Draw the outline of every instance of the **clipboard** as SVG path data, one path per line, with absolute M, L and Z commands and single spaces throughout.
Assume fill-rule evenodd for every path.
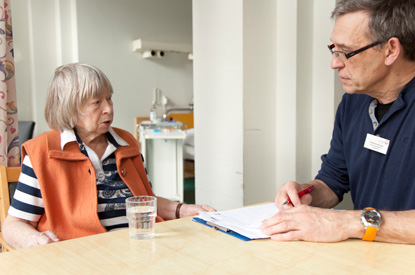
M 245 241 L 250 241 L 254 239 L 252 239 L 235 232 L 221 226 L 216 225 L 212 223 L 210 223 L 202 219 L 195 217 L 192 220 L 199 223 L 203 224 L 207 226 L 215 229 L 224 233 Z

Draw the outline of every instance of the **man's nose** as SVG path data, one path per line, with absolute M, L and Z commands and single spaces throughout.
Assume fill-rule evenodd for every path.
M 345 64 L 338 56 L 335 55 L 337 54 L 332 54 L 331 67 L 333 69 L 337 69 L 342 68 L 346 65 Z

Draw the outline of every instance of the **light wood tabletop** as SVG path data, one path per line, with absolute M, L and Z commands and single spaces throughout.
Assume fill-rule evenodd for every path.
M 0 253 L 0 267 L 2 274 L 264 274 L 268 273 L 273 274 L 348 274 L 406 274 L 413 273 L 413 263 L 415 256 L 415 246 L 350 240 L 338 243 L 316 243 L 296 241 L 290 242 L 276 242 L 269 239 L 249 241 L 246 242 L 196 222 L 190 218 L 168 221 L 156 224 L 155 239 L 143 240 L 130 239 L 127 229 L 36 247 Z

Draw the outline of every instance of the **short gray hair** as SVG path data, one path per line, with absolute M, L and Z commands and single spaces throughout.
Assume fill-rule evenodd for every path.
M 71 130 L 76 126 L 78 114 L 83 103 L 90 98 L 100 97 L 106 93 L 112 94 L 113 90 L 110 82 L 103 72 L 97 68 L 87 64 L 79 63 L 73 63 L 58 67 L 55 71 L 48 87 L 45 110 L 45 118 L 50 128 L 61 132 L 64 130 Z
M 390 38 L 394 37 L 398 38 L 404 50 L 405 57 L 411 61 L 415 61 L 415 5 L 414 0 L 340 0 L 337 4 L 332 13 L 332 18 L 336 19 L 340 16 L 349 13 L 361 11 L 369 13 L 369 31 L 366 37 L 374 42 L 377 41 L 387 42 Z

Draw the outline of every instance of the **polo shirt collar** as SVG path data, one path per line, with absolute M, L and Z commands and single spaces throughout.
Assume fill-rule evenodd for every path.
M 63 150 L 66 144 L 70 142 L 77 142 L 75 133 L 73 129 L 69 130 L 64 129 L 60 134 L 61 140 L 61 149 Z M 128 146 L 128 143 L 119 136 L 111 127 L 107 133 L 109 135 L 109 139 L 108 139 L 114 146 L 118 147 L 118 145 L 121 146 Z

